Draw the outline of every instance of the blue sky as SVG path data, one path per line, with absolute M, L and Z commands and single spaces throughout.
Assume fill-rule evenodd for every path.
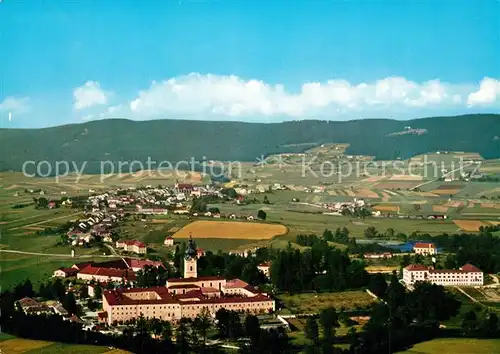
M 0 127 L 38 127 L 114 117 L 122 117 L 139 120 L 163 118 L 259 121 L 266 122 L 312 118 L 339 120 L 380 117 L 402 119 L 439 114 L 458 114 L 476 112 L 500 112 L 500 2 L 495 0 L 363 1 L 292 0 L 240 1 L 194 1 L 182 0 L 160 1 L 34 1 L 4 0 L 0 5 L 0 74 L 2 78 L 0 96 Z

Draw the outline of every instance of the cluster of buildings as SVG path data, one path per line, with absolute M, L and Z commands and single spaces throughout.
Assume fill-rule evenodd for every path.
M 112 243 L 111 229 L 116 226 L 119 221 L 123 216 L 123 213 L 115 212 L 109 212 L 101 210 L 95 210 L 86 213 L 86 218 L 78 221 L 75 226 L 70 229 L 66 234 L 73 246 L 83 246 L 92 242 L 97 237 L 101 237 L 104 242 Z
M 53 272 L 53 276 L 62 278 L 73 277 L 86 281 L 93 281 L 101 283 L 116 282 L 126 282 L 130 284 L 134 284 L 136 280 L 136 272 L 148 266 L 155 267 L 164 267 L 163 262 L 156 261 L 135 259 L 124 257 L 123 259 L 97 263 L 93 262 L 77 263 L 68 268 L 60 268 Z
M 81 319 L 75 315 L 70 316 L 67 310 L 58 302 L 42 303 L 32 298 L 28 297 L 24 297 L 16 302 L 16 306 L 22 311 L 26 314 L 39 315 L 46 315 L 57 314 L 61 316 L 66 320 L 74 322 L 82 323 Z
M 120 241 L 116 241 L 116 248 L 121 249 L 126 252 L 129 252 L 137 254 L 142 255 L 147 253 L 147 249 L 146 245 L 142 242 L 137 240 L 118 240 Z
M 260 292 L 256 289 L 240 279 L 227 279 L 217 276 L 198 277 L 197 268 L 198 251 L 192 238 L 190 238 L 184 259 L 184 278 L 168 279 L 165 287 L 119 289 L 104 291 L 103 296 L 103 308 L 104 312 L 100 317 L 110 325 L 128 321 L 143 315 L 147 318 L 158 318 L 163 320 L 176 321 L 183 317 L 194 317 L 206 309 L 213 315 L 221 308 L 242 312 L 255 313 L 263 313 L 275 311 L 275 302 L 269 295 Z

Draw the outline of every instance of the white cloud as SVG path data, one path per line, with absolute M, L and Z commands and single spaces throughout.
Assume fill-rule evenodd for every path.
M 500 100 L 500 81 L 495 79 L 486 77 L 481 81 L 480 86 L 478 90 L 469 94 L 467 102 L 470 106 L 477 105 L 482 105 L 495 103 L 498 100 Z
M 418 83 L 402 77 L 390 77 L 369 83 L 354 84 L 344 80 L 331 80 L 324 82 L 309 82 L 302 85 L 298 93 L 291 93 L 282 85 L 273 85 L 257 80 L 244 80 L 236 76 L 219 76 L 210 74 L 206 75 L 193 73 L 160 82 L 153 82 L 148 89 L 140 91 L 137 97 L 129 102 L 130 114 L 136 118 L 173 117 L 182 118 L 194 116 L 226 116 L 231 118 L 254 116 L 289 116 L 295 118 L 302 118 L 328 116 L 333 118 L 337 115 L 353 112 L 357 113 L 398 110 L 455 108 L 461 106 L 464 99 L 471 91 L 471 87 L 464 85 L 456 85 L 434 80 Z
M 75 101 L 74 102 L 74 108 L 77 110 L 86 109 L 98 105 L 102 105 L 107 104 L 109 99 L 110 93 L 103 90 L 100 86 L 99 82 L 93 81 L 88 81 L 83 85 L 74 89 L 73 93 Z
M 26 97 L 17 98 L 12 96 L 7 96 L 0 104 L 0 112 L 10 112 L 13 114 L 20 114 L 28 112 L 30 109 L 30 98 Z

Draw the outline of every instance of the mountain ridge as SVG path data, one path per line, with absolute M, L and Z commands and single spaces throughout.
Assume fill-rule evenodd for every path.
M 369 155 L 381 159 L 407 158 L 411 156 L 438 150 L 475 151 L 487 158 L 500 158 L 500 141 L 493 138 L 500 135 L 500 114 L 474 114 L 469 115 L 418 118 L 404 121 L 383 118 L 342 121 L 305 120 L 276 123 L 255 123 L 231 121 L 208 121 L 171 119 L 139 121 L 117 118 L 35 129 L 0 129 L 0 146 L 3 152 L 0 158 L 0 171 L 10 170 L 21 171 L 23 162 L 29 160 L 40 161 L 45 160 L 51 163 L 58 161 L 89 161 L 95 164 L 101 160 L 121 161 L 144 160 L 149 157 L 154 160 L 185 161 L 191 158 L 199 159 L 254 161 L 257 156 L 288 152 L 301 152 L 311 147 L 303 146 L 314 142 L 318 145 L 325 143 L 350 143 L 347 153 L 354 155 Z M 414 129 L 425 129 L 427 133 L 419 135 L 410 134 L 386 135 L 405 130 L 408 126 Z

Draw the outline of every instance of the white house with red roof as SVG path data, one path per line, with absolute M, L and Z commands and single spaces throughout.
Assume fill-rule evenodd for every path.
M 167 236 L 169 237 L 166 237 L 164 241 L 164 245 L 168 247 L 172 247 L 174 244 L 174 238 L 171 236 Z
M 118 248 L 122 248 L 124 251 L 131 252 L 138 254 L 146 254 L 147 250 L 147 249 L 146 245 L 142 242 L 137 240 L 120 240 L 116 242 L 116 247 Z
M 422 242 L 414 243 L 413 250 L 415 254 L 428 255 L 433 255 L 437 254 L 437 249 L 434 243 Z
M 445 286 L 482 286 L 484 281 L 483 272 L 475 266 L 470 264 L 466 264 L 457 270 L 441 269 L 434 269 L 434 268 L 419 264 L 413 264 L 403 268 L 403 281 L 408 285 L 412 285 L 419 281 L 426 281 L 435 284 Z

